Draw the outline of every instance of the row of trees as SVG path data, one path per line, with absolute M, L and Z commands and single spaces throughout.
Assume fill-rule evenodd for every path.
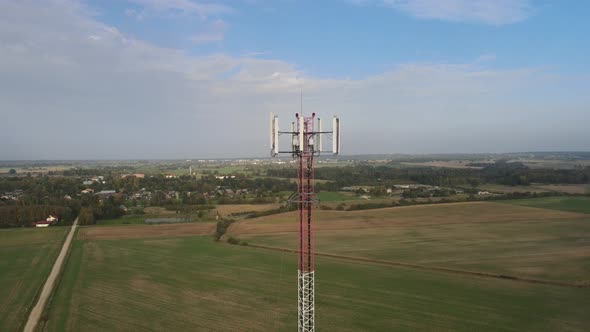
M 318 184 L 317 188 L 323 190 L 337 190 L 342 187 L 357 185 L 390 185 L 408 182 L 412 182 L 430 185 L 451 187 L 455 186 L 464 187 L 475 187 L 483 183 L 494 183 L 506 185 L 527 185 L 531 183 L 546 183 L 550 184 L 573 183 L 590 183 L 590 167 L 564 170 L 544 169 L 530 169 L 519 163 L 507 163 L 502 161 L 492 164 L 487 164 L 483 169 L 460 169 L 424 167 L 420 168 L 404 168 L 389 166 L 358 165 L 343 167 L 320 167 L 315 170 L 315 178 L 329 180 L 331 182 Z M 294 171 L 290 168 L 271 168 L 266 172 L 270 177 L 292 177 Z

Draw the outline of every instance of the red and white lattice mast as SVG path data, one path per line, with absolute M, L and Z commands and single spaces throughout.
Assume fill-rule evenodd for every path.
M 315 322 L 314 289 L 314 277 L 315 272 L 314 265 L 313 207 L 318 203 L 314 189 L 314 160 L 322 151 L 322 135 L 329 133 L 332 137 L 332 152 L 337 155 L 340 151 L 340 121 L 338 117 L 333 117 L 333 131 L 321 131 L 321 120 L 317 118 L 317 131 L 314 127 L 316 122 L 315 113 L 310 117 L 305 117 L 301 114 L 296 114 L 296 122 L 291 122 L 291 131 L 279 131 L 278 118 L 271 113 L 270 134 L 271 156 L 276 156 L 281 153 L 287 153 L 297 160 L 297 192 L 290 198 L 290 202 L 297 204 L 298 251 L 298 332 L 314 331 Z M 282 133 L 291 135 L 291 151 L 279 151 L 279 137 Z

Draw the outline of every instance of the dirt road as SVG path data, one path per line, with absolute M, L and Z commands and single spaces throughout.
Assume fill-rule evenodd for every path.
M 76 218 L 57 258 L 47 279 L 36 304 L 33 308 L 30 314 L 24 329 L 25 332 L 33 332 L 42 314 L 49 296 L 53 288 L 61 270 L 63 264 L 69 247 L 79 220 Z

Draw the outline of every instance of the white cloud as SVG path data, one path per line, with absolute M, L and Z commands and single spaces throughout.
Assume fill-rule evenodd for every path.
M 482 63 L 491 62 L 495 61 L 497 57 L 496 56 L 495 54 L 481 54 L 475 61 L 475 63 Z
M 528 0 L 382 0 L 385 5 L 406 13 L 417 18 L 459 22 L 476 22 L 485 24 L 498 25 L 509 24 L 519 22 L 528 18 L 532 13 L 532 9 Z
M 325 117 L 340 113 L 344 124 L 343 148 L 346 153 L 487 151 L 553 148 L 587 150 L 590 134 L 585 127 L 589 97 L 583 90 L 590 83 L 588 78 L 574 80 L 550 76 L 538 69 L 491 70 L 483 64 L 404 64 L 384 73 L 356 80 L 320 79 L 289 62 L 214 54 L 206 56 L 189 55 L 179 50 L 159 47 L 127 36 L 115 28 L 98 22 L 81 8 L 73 7 L 62 1 L 49 2 L 41 8 L 36 1 L 0 2 L 0 159 L 47 158 L 182 158 L 266 155 L 266 119 L 269 111 L 280 114 L 285 125 L 299 108 L 299 89 L 303 87 L 305 113 L 316 112 Z
M 199 44 L 222 41 L 228 28 L 228 24 L 221 20 L 216 20 L 207 26 L 204 30 L 193 36 L 189 39 L 193 42 Z
M 131 16 L 135 16 L 140 19 L 163 14 L 168 15 L 182 14 L 197 15 L 203 18 L 213 15 L 229 13 L 233 11 L 231 7 L 221 4 L 200 2 L 189 0 L 126 0 L 129 2 L 137 4 L 143 7 L 141 11 L 127 10 L 126 13 Z

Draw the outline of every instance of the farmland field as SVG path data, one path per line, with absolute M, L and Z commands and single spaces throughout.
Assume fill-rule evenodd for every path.
M 43 329 L 49 331 L 74 330 L 137 330 L 292 331 L 296 329 L 296 291 L 294 254 L 213 242 L 209 236 L 196 237 L 112 240 L 76 240 L 59 287 L 49 308 L 48 318 Z M 507 280 L 479 278 L 345 261 L 322 257 L 317 257 L 316 327 L 318 331 L 452 330 L 460 331 L 489 330 L 521 331 L 560 330 L 583 331 L 590 323 L 587 309 L 590 304 L 590 290 L 523 283 Z
M 579 283 L 586 283 L 590 278 L 590 215 L 488 202 L 476 202 L 402 207 L 373 210 L 347 212 L 335 211 L 316 211 L 316 248 L 317 252 L 364 258 L 462 270 L 511 275 L 519 277 Z M 240 221 L 230 227 L 228 235 L 253 244 L 285 248 L 296 248 L 295 213 L 279 215 Z
M 514 186 L 495 184 L 485 184 L 477 187 L 480 189 L 489 191 L 495 193 L 508 193 L 525 192 L 538 193 L 547 192 L 548 190 L 542 188 L 537 186 L 524 186 L 526 185 L 518 186 Z
M 565 184 L 561 185 L 536 185 L 535 187 L 545 190 L 549 191 L 553 191 L 566 193 L 571 194 L 586 194 L 590 193 L 590 185 L 586 184 Z
M 526 199 L 503 201 L 507 203 L 522 206 L 533 207 L 556 210 L 576 212 L 590 214 L 590 197 L 576 196 L 572 197 L 564 196 L 558 196 L 556 197 L 549 197 L 529 199 Z
M 18 330 L 25 321 L 28 314 L 28 309 L 32 307 L 33 301 L 40 290 L 56 258 L 68 228 L 64 227 L 52 227 L 43 229 L 14 229 L 0 230 L 0 331 L 11 331 Z
M 119 239 L 148 238 L 170 236 L 178 237 L 183 236 L 189 236 L 209 234 L 213 234 L 215 227 L 215 223 L 188 223 L 170 224 L 148 225 L 115 226 L 93 227 L 80 227 L 76 237 L 79 239 L 93 240 L 100 239 Z

